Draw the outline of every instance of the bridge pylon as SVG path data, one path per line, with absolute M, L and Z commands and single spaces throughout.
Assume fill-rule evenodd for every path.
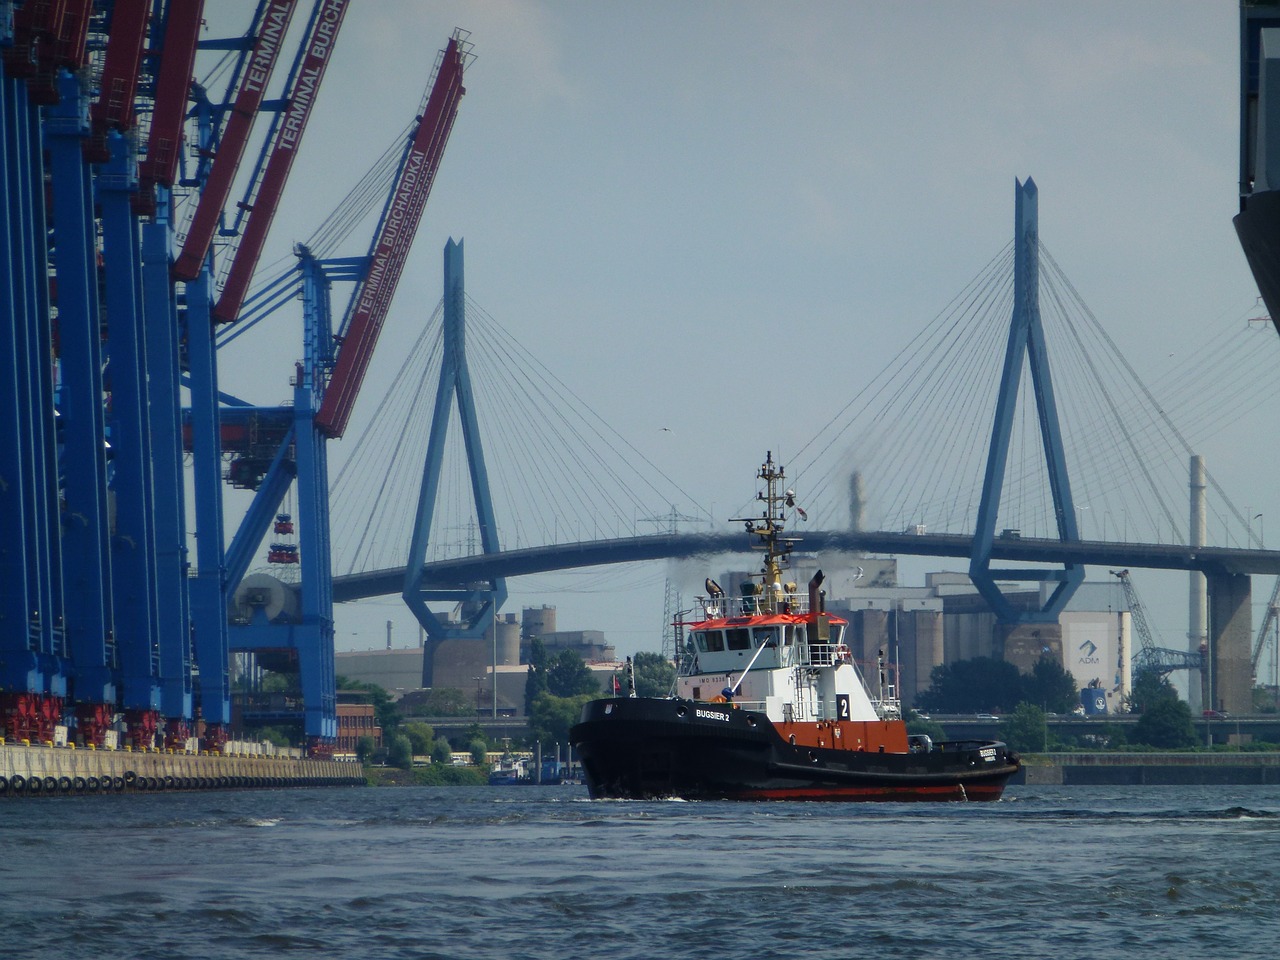
M 1024 360 L 1031 374 L 1058 535 L 1061 541 L 1075 541 L 1079 539 L 1052 383 L 1047 349 L 1039 306 L 1038 191 L 1031 177 L 1016 185 L 1014 304 L 988 459 L 975 531 L 969 572 L 971 580 L 1002 621 L 1012 623 L 1053 623 L 1084 578 L 1083 566 L 1067 562 L 1062 569 L 991 568 L 991 558 Z M 1036 609 L 1019 609 L 1001 592 L 996 580 L 1058 582 L 1050 596 Z
M 453 400 L 456 395 L 482 549 L 486 555 L 501 552 L 465 352 L 465 297 L 463 244 L 449 239 L 444 250 L 444 317 L 443 356 L 402 596 L 431 640 L 478 639 L 485 634 L 508 593 L 503 576 L 453 586 L 424 585 L 423 567 L 432 531 L 432 524 Z M 463 615 L 458 621 L 445 623 L 427 607 L 427 600 L 449 600 L 459 605 Z

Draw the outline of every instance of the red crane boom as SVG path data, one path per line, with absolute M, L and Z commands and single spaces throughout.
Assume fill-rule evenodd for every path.
M 338 349 L 334 370 L 315 420 L 316 427 L 329 438 L 341 437 L 347 424 L 410 249 L 463 94 L 463 31 L 456 31 L 445 48 L 428 101 L 382 217 L 365 274 L 355 290 Z
M 86 46 L 93 0 L 68 0 L 64 7 L 62 20 L 54 45 L 49 72 L 51 77 L 58 67 L 65 67 L 74 72 L 86 64 Z
M 116 0 L 113 9 L 103 65 L 99 96 L 90 109 L 95 130 L 111 128 L 129 129 L 134 123 L 134 98 L 139 76 L 151 0 Z
M 134 125 L 134 101 L 140 69 L 148 16 L 149 0 L 115 0 L 103 65 L 99 97 L 91 106 L 92 133 L 85 149 L 90 160 L 103 163 L 109 158 L 105 140 L 110 129 L 127 130 Z
M 154 185 L 172 186 L 175 178 L 187 102 L 205 0 L 192 0 L 188 3 L 169 4 L 155 85 L 154 102 L 146 157 L 139 164 L 139 190 L 134 201 L 136 211 L 149 215 L 155 211 Z
M 269 0 L 253 50 L 246 66 L 182 250 L 171 271 L 176 278 L 189 281 L 198 275 L 209 250 L 217 224 L 230 192 L 233 182 L 295 8 L 298 0 Z
M 273 142 L 269 146 L 270 156 L 256 191 L 250 200 L 250 214 L 236 250 L 220 297 L 213 311 L 215 321 L 229 323 L 237 319 L 276 211 L 327 66 L 330 53 L 347 10 L 349 0 L 322 0 L 317 8 L 292 88 L 288 93 L 288 106 L 282 120 L 275 126 Z

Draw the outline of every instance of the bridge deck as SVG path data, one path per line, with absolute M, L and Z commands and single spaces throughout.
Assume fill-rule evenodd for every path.
M 740 533 L 726 534 L 667 534 L 566 543 L 483 554 L 424 564 L 424 586 L 452 587 L 495 577 L 512 577 L 582 567 L 649 560 L 750 552 L 750 541 Z M 1280 551 L 1175 544 L 1074 541 L 1021 537 L 996 538 L 992 558 L 1015 563 L 1070 563 L 1102 566 L 1197 571 L 1209 574 L 1280 574 Z M 863 532 L 818 531 L 805 533 L 796 549 L 803 551 L 837 551 L 964 558 L 971 556 L 972 536 L 951 534 L 913 534 L 877 531 Z M 402 567 L 334 577 L 334 600 L 341 601 L 400 594 L 406 573 Z

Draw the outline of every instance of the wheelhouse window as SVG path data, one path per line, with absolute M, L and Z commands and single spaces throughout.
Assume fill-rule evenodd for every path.
M 700 631 L 696 633 L 697 644 L 701 652 L 717 652 L 725 650 L 724 639 L 722 631 Z
M 775 646 L 777 645 L 779 629 L 775 626 L 759 627 L 753 631 L 754 647 L 760 647 L 772 642 Z
M 733 628 L 726 631 L 727 639 L 727 645 L 729 650 L 737 651 L 750 649 L 751 643 L 750 630 L 746 628 Z

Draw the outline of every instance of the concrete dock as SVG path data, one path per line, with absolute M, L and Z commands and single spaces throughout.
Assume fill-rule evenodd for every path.
M 113 750 L 90 750 L 48 745 L 0 744 L 0 797 L 27 797 L 178 790 L 237 789 L 300 786 L 364 785 L 365 781 L 360 764 L 348 761 L 314 760 L 282 753 L 199 754 L 184 752 Z
M 1154 752 L 1150 753 L 1054 753 L 1023 756 L 1023 769 L 1010 782 L 1016 784 L 1039 785 L 1182 785 L 1215 784 L 1231 785 L 1280 784 L 1280 753 L 1268 752 L 1246 753 L 1188 753 Z

